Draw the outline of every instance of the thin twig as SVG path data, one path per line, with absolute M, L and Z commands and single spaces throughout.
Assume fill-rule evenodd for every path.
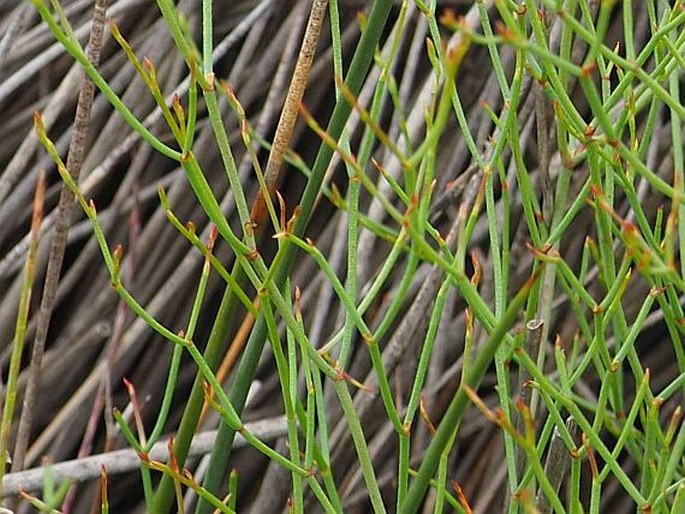
M 550 444 L 544 468 L 545 474 L 550 480 L 555 492 L 558 492 L 565 475 L 569 467 L 571 455 L 563 440 L 557 427 L 555 427 Z M 552 512 L 552 507 L 546 495 L 539 489 L 536 500 L 536 505 L 537 511 L 541 514 L 547 514 Z M 577 427 L 576 423 L 572 417 L 568 417 L 566 421 L 566 426 L 574 441 L 577 439 Z
M 40 241 L 40 228 L 43 216 L 45 190 L 46 186 L 45 174 L 40 172 L 35 192 L 31 228 L 31 242 L 25 266 L 25 272 L 15 328 L 13 345 L 6 387 L 4 393 L 4 403 L 2 411 L 2 418 L 0 428 L 0 497 L 2 493 L 2 481 L 5 471 L 5 461 L 9 452 L 10 431 L 13 419 L 18 386 L 18 380 L 25 341 L 27 321 L 30 307 L 31 294 L 36 272 L 36 259 Z
M 269 197 L 273 196 L 277 183 L 284 156 L 289 144 L 293 129 L 297 119 L 298 107 L 303 97 L 324 21 L 328 2 L 327 0 L 314 0 L 300 51 L 288 92 L 281 114 L 271 150 L 264 173 Z M 266 216 L 266 199 L 261 191 L 254 200 L 250 216 L 253 223 L 259 228 L 262 224 L 263 220 Z
M 524 350 L 531 358 L 535 358 L 538 354 L 541 342 L 544 322 L 539 319 L 532 319 L 526 325 L 526 329 L 524 341 Z M 531 379 L 530 373 L 522 366 L 520 366 L 518 377 L 518 394 L 525 406 L 530 407 L 531 395 L 531 389 L 527 384 Z M 517 445 L 515 453 L 517 480 L 521 479 L 525 466 L 526 458 L 525 451 Z M 520 412 L 515 418 L 515 429 L 520 433 L 524 433 L 524 420 L 523 416 Z
M 99 477 L 102 467 L 106 468 L 108 475 L 120 474 L 139 468 L 141 464 L 139 454 L 133 449 L 125 449 L 102 454 L 63 462 L 50 466 L 50 472 L 56 486 L 67 480 L 78 482 L 83 482 Z M 40 491 L 43 487 L 45 478 L 46 468 L 40 467 L 6 475 L 3 480 L 4 495 L 9 496 L 17 494 L 20 490 L 29 491 Z M 285 416 L 280 416 L 245 424 L 245 427 L 263 441 L 268 441 L 281 436 L 287 432 Z M 212 450 L 216 435 L 216 430 L 199 433 L 194 439 L 189 452 L 189 456 L 197 456 L 207 454 Z M 164 440 L 155 444 L 148 455 L 150 459 L 166 462 L 168 458 L 168 442 Z M 244 447 L 248 444 L 239 434 L 235 443 L 236 447 Z
M 26 388 L 13 458 L 12 471 L 21 470 L 23 466 L 31 430 L 33 410 L 35 406 L 43 355 L 61 272 L 71 220 L 71 212 L 75 206 L 75 197 L 66 185 L 62 185 L 50 254 L 32 352 L 30 378 Z M 79 94 L 67 163 L 67 167 L 74 181 L 78 183 L 81 169 L 84 158 L 89 131 L 90 114 L 93 103 L 95 87 L 91 80 L 84 73 Z M 102 47 L 107 4 L 108 0 L 96 0 L 93 13 L 93 18 L 87 51 L 88 58 L 94 66 L 98 66 Z

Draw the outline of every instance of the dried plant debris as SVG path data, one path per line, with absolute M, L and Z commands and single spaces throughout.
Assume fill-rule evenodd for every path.
M 113 512 L 213 511 L 246 512 L 401 511 L 506 512 L 513 503 L 525 511 L 554 512 L 577 503 L 600 512 L 674 512 L 683 503 L 685 353 L 683 349 L 683 74 L 685 13 L 682 2 L 504 2 L 216 1 L 94 2 L 0 2 L 0 222 L 0 350 L 4 414 L 0 448 L 6 448 L 5 506 L 24 513 L 35 507 L 78 513 L 109 507 Z M 79 48 L 110 90 L 106 95 L 39 14 L 39 4 Z M 235 430 L 243 436 L 224 461 L 215 447 L 231 443 Z M 184 422 L 197 437 L 191 450 L 180 429 Z M 210 344 L 206 361 L 214 379 L 197 362 Z M 370 52 L 354 54 L 364 36 Z

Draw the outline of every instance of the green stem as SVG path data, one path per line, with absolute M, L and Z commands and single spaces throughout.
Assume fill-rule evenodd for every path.
M 460 421 L 466 411 L 469 401 L 466 392 L 466 387 L 476 390 L 504 340 L 505 335 L 516 321 L 531 289 L 535 283 L 537 277 L 533 276 L 515 296 L 490 335 L 486 343 L 471 366 L 469 374 L 460 386 L 447 409 L 421 463 L 415 480 L 410 487 L 405 500 L 399 507 L 398 512 L 402 514 L 414 514 L 418 509 L 439 463 L 440 456 L 451 439 L 454 428 Z
M 393 4 L 392 0 L 379 0 L 374 3 L 368 18 L 367 23 L 351 62 L 345 85 L 354 96 L 358 95 L 367 72 L 372 62 L 375 48 L 381 36 Z M 235 382 L 230 392 L 230 401 L 240 416 L 267 336 L 267 329 L 264 316 L 260 315 L 257 320 L 249 338 L 236 373 Z M 294 234 L 298 237 L 302 237 L 312 214 L 314 204 L 320 192 L 324 177 L 334 151 L 325 144 L 321 144 L 300 203 L 300 215 L 295 225 Z M 208 490 L 215 491 L 219 489 L 230 455 L 235 432 L 231 427 L 222 422 L 219 429 L 216 447 L 221 448 L 221 452 L 214 452 L 210 460 L 207 477 L 204 484 Z M 333 138 L 337 140 L 341 135 L 352 108 L 342 97 L 336 103 L 326 132 Z M 274 285 L 279 289 L 283 287 L 295 261 L 296 247 L 285 240 L 282 250 L 284 254 L 273 280 Z M 198 507 L 198 514 L 208 514 L 209 508 Z

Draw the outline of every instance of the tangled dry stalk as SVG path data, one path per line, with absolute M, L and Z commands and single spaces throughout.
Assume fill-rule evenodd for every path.
M 25 356 L 19 381 L 19 406 L 32 389 L 36 393 L 25 435 L 26 451 L 16 450 L 12 472 L 38 467 L 45 458 L 57 463 L 124 448 L 126 444 L 110 413 L 115 406 L 131 420 L 133 408 L 123 378 L 134 384 L 143 424 L 152 425 L 160 405 L 173 348 L 130 312 L 112 288 L 90 223 L 74 203 L 60 215 L 62 182 L 34 131 L 33 112 L 41 111 L 47 132 L 64 156 L 79 122 L 73 120 L 83 73 L 52 36 L 30 3 L 5 1 L 0 4 L 0 102 L 5 120 L 0 126 L 0 347 L 3 371 L 9 364 L 29 242 L 34 190 L 40 172 L 47 172 L 44 213 L 26 341 L 29 349 L 46 342 L 39 376 L 32 373 Z M 109 243 L 126 248 L 121 270 L 128 289 L 154 317 L 176 332 L 185 328 L 204 257 L 170 225 L 157 193 L 162 184 L 179 220 L 192 222 L 203 242 L 211 231 L 207 215 L 195 200 L 182 169 L 144 143 L 96 91 L 83 150 L 80 184 L 85 197 L 93 199 Z M 309 2 L 278 2 L 274 0 L 215 1 L 215 74 L 231 86 L 257 136 L 272 141 L 307 23 Z M 406 294 L 382 344 L 391 387 L 400 405 L 408 397 L 435 299 L 446 275 L 440 266 L 421 261 L 407 283 L 402 282 L 408 258 L 401 255 L 381 295 L 364 317 L 373 331 L 384 318 L 392 298 L 406 287 Z M 429 32 L 423 12 L 410 2 L 392 70 L 402 114 L 385 100 L 380 119 L 389 139 L 411 148 L 425 132 L 425 107 L 434 100 L 434 77 L 424 49 Z M 463 416 L 447 476 L 460 485 L 474 512 L 498 512 L 506 496 L 507 470 L 501 429 L 473 408 Z M 422 395 L 423 420 L 413 427 L 411 463 L 417 467 L 433 433 L 427 419 L 437 425 L 460 382 L 468 317 L 465 299 L 453 288 L 446 296 Z M 551 219 L 553 186 L 563 165 L 555 137 L 553 107 L 534 78 L 524 78 L 517 117 L 524 159 L 542 207 L 541 218 Z M 137 54 L 153 63 L 162 93 L 184 95 L 188 88 L 187 69 L 157 8 L 143 0 L 116 0 L 106 9 Z M 455 121 L 450 121 L 438 148 L 431 222 L 453 248 L 457 241 L 460 209 L 470 210 L 478 195 L 481 177 Z M 352 391 L 382 493 L 393 498 L 397 469 L 394 431 L 376 394 L 377 379 L 360 336 L 354 344 L 345 373 L 366 386 Z M 490 114 L 504 111 L 499 83 L 484 46 L 472 45 L 460 68 L 456 86 L 479 152 L 489 155 L 499 134 Z M 310 342 L 321 347 L 344 324 L 346 311 L 320 267 L 302 253 L 294 266 L 290 283 L 301 290 L 301 309 Z M 230 465 L 239 472 L 239 510 L 258 513 L 283 511 L 290 489 L 290 472 L 248 447 L 235 451 Z M 174 141 L 159 109 L 107 29 L 98 69 L 127 105 L 164 142 Z M 331 462 L 346 512 L 368 512 L 368 495 L 346 424 L 331 390 L 327 390 Z M 264 351 L 243 420 L 262 422 L 263 434 L 280 453 L 288 453 L 281 390 L 271 350 Z M 535 256 L 517 183 L 515 159 L 506 151 L 503 159 L 510 204 L 505 207 L 498 185 L 494 209 L 510 211 L 510 291 L 515 291 L 529 278 Z M 642 367 L 652 370 L 650 388 L 658 392 L 681 375 L 661 308 L 653 308 L 642 325 L 637 345 Z M 307 232 L 339 278 L 346 277 L 348 217 L 333 193 L 321 198 Z M 194 150 L 230 224 L 240 232 L 236 209 L 205 109 L 201 106 Z M 548 322 L 537 335 L 549 357 L 543 370 L 554 376 L 554 338 L 568 350 L 581 329 L 575 307 L 562 287 L 551 285 Z M 327 120 L 335 100 L 330 28 L 326 22 L 302 102 L 317 121 Z M 673 183 L 672 119 L 668 106 L 659 106 L 645 164 L 669 185 Z M 392 248 L 381 231 L 360 230 L 356 281 L 362 299 Z M 571 269 L 580 270 L 588 238 L 598 239 L 595 211 L 588 206 L 579 212 L 556 249 Z M 257 199 L 259 188 L 251 157 L 241 142 L 241 125 L 226 101 L 220 104 L 246 197 Z M 137 472 L 108 477 L 110 508 L 115 512 L 141 512 L 145 509 Z M 219 375 L 226 384 L 253 322 L 243 309 L 234 319 Z M 184 356 L 165 432 L 177 427 L 197 369 Z M 206 342 L 223 292 L 223 280 L 212 274 L 194 340 Z M 468 249 L 484 271 L 493 268 L 488 218 L 484 209 L 477 221 Z M 71 491 L 64 509 L 85 513 L 100 505 L 98 477 L 90 477 Z M 365 3 L 340 0 L 343 53 L 349 56 L 359 36 L 358 13 Z M 635 187 L 649 226 L 670 209 L 669 198 L 640 180 Z M 291 165 L 285 165 L 276 184 L 290 216 L 307 179 Z M 68 0 L 61 5 L 83 45 L 90 34 L 92 2 Z M 312 162 L 320 140 L 301 120 L 295 125 L 289 147 L 305 162 Z M 650 287 L 634 273 L 621 300 L 626 319 L 634 320 Z M 634 505 L 616 480 L 604 484 L 601 512 L 629 512 Z M 389 223 L 386 205 L 362 189 L 359 212 L 370 226 Z M 454 0 L 439 3 L 437 15 L 453 9 L 473 31 L 481 30 L 476 3 Z M 47 332 L 39 330 L 39 319 L 47 314 L 43 292 L 53 267 L 62 269 Z M 589 371 L 574 386 L 579 397 L 590 405 L 597 401 L 601 378 Z M 641 49 L 650 36 L 648 12 L 634 3 L 634 46 Z M 326 191 L 346 191 L 348 178 L 336 153 L 324 183 Z M 485 376 L 478 394 L 486 407 L 499 406 L 494 366 Z M 192 33 L 199 33 L 201 8 L 196 0 L 178 2 Z M 370 172 L 379 192 L 403 213 L 404 206 L 382 174 Z M 376 145 L 372 157 L 398 178 L 400 167 L 387 147 Z M 608 19 L 606 42 L 624 41 L 624 29 L 618 7 Z M 367 76 L 357 102 L 368 106 L 380 77 L 377 66 Z M 487 305 L 496 305 L 494 276 L 486 271 L 477 289 Z M 571 177 L 569 199 L 580 193 L 588 177 L 587 167 L 579 162 Z M 50 258 L 51 242 L 70 225 L 63 263 Z M 625 196 L 617 194 L 612 208 L 622 220 L 636 217 Z M 592 285 L 602 271 L 592 262 L 586 272 L 587 291 L 602 298 L 602 285 Z M 511 76 L 515 67 L 516 48 L 504 46 L 499 50 L 506 75 Z M 668 420 L 684 398 L 679 391 L 661 407 L 660 420 Z M 361 137 L 364 125 L 357 110 L 347 124 L 351 142 Z M 591 116 L 577 80 L 569 88 L 583 116 Z M 273 256 L 276 246 L 268 229 L 258 243 L 264 256 Z M 210 410 L 202 419 L 201 432 L 217 429 L 218 416 Z M 187 464 L 200 476 L 208 462 L 196 453 Z M 489 336 L 477 323 L 472 344 L 479 349 Z M 637 462 L 627 457 L 621 463 L 629 477 L 637 477 Z M 589 48 L 576 42 L 572 58 L 581 65 Z M 219 243 L 215 255 L 228 266 L 233 254 Z M 387 33 L 379 54 L 387 57 L 393 40 Z M 253 142 L 259 160 L 265 164 L 268 151 Z M 559 30 L 551 29 L 550 46 L 558 45 Z M 649 117 L 640 114 L 636 131 L 642 131 Z M 496 17 L 492 2 L 477 2 Z M 403 140 L 404 131 L 417 139 Z

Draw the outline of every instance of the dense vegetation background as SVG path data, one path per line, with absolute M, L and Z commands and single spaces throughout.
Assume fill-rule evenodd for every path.
M 465 357 L 478 355 L 492 332 L 444 266 L 410 237 L 398 244 L 403 223 L 412 223 L 412 194 L 420 197 L 421 237 L 441 253 L 435 234 L 446 238 L 445 256 L 461 252 L 462 268 L 485 305 L 502 320 L 517 291 L 537 272 L 533 295 L 504 329 L 518 342 L 539 338 L 542 350 L 531 357 L 554 385 L 585 366 L 565 393 L 585 413 L 597 435 L 611 451 L 623 432 L 626 417 L 635 407 L 627 442 L 612 458 L 646 498 L 667 467 L 672 486 L 654 512 L 670 512 L 676 490 L 683 491 L 683 430 L 680 420 L 684 383 L 680 217 L 683 165 L 681 124 L 683 59 L 682 2 L 561 2 L 577 19 L 618 56 L 632 61 L 656 36 L 655 20 L 677 20 L 639 66 L 670 96 L 670 104 L 640 74 L 612 101 L 606 101 L 630 71 L 602 56 L 598 72 L 588 56 L 603 55 L 572 31 L 564 17 L 540 4 L 538 12 L 510 2 L 452 1 L 428 5 L 397 1 L 381 34 L 375 62 L 357 95 L 359 104 L 372 111 L 376 129 L 355 109 L 346 127 L 351 154 L 367 153 L 354 222 L 359 224 L 354 305 L 370 295 L 363 320 L 378 337 L 390 390 L 401 419 L 412 390 L 422 349 L 429 343 L 420 411 L 412 422 L 410 466 L 416 470 L 461 381 Z M 8 383 L 31 238 L 34 195 L 40 172 L 45 172 L 42 227 L 35 257 L 35 270 L 14 420 L 9 440 L 12 472 L 129 447 L 111 413 L 115 407 L 151 431 L 159 415 L 174 347 L 131 311 L 113 288 L 90 222 L 75 202 L 59 222 L 58 205 L 63 182 L 34 128 L 34 112 L 40 111 L 48 135 L 66 161 L 83 69 L 54 37 L 32 2 L 0 1 L 0 347 L 4 384 Z M 96 91 L 83 151 L 80 190 L 93 201 L 110 249 L 122 244 L 121 276 L 129 293 L 157 320 L 175 333 L 186 330 L 205 257 L 169 221 L 157 191 L 162 185 L 175 216 L 207 242 L 210 222 L 178 163 L 154 151 Z M 310 13 L 310 2 L 264 0 L 214 1 L 214 73 L 233 90 L 250 124 L 251 140 L 243 144 L 240 118 L 224 96 L 219 104 L 245 197 L 250 203 L 260 194 L 253 158 L 265 166 Z M 483 406 L 464 412 L 443 472 L 464 491 L 458 509 L 505 513 L 504 504 L 534 505 L 535 489 L 529 472 L 527 494 L 511 497 L 511 469 L 526 470 L 512 435 L 482 412 L 502 406 L 522 435 L 515 401 L 534 377 L 519 372 L 518 358 L 510 348 L 499 351 L 477 390 Z M 288 299 L 298 290 L 297 307 L 311 344 L 320 349 L 345 326 L 350 343 L 344 374 L 362 425 L 379 490 L 390 511 L 397 495 L 398 438 L 378 393 L 378 383 L 364 337 L 349 325 L 349 311 L 319 263 L 300 249 L 289 276 Z M 157 7 L 147 0 L 116 0 L 106 10 L 137 56 L 153 63 L 161 94 L 170 102 L 175 91 L 187 106 L 188 67 Z M 306 233 L 343 285 L 349 276 L 350 172 L 337 151 L 329 166 Z M 292 494 L 290 471 L 245 446 L 232 453 L 229 468 L 237 471 L 238 511 L 260 513 L 284 511 Z M 107 27 L 98 69 L 116 94 L 159 140 L 174 147 L 175 137 L 147 87 Z M 370 512 L 369 491 L 336 396 L 329 382 L 323 389 L 332 474 L 345 512 Z M 279 452 L 290 453 L 282 390 L 271 346 L 267 344 L 256 368 L 249 400 L 241 418 Z M 575 433 L 578 491 L 567 493 L 570 459 L 560 497 L 568 508 L 570 496 L 598 512 L 632 512 L 641 507 L 612 471 L 598 483 L 597 467 L 607 463 L 580 434 Z M 449 68 L 439 55 L 460 36 L 451 20 L 463 15 L 462 33 L 475 37 L 458 66 L 455 82 L 471 141 L 451 111 L 428 157 L 422 159 L 412 185 L 397 155 L 411 156 L 431 135 Z M 233 231 L 244 233 L 204 101 L 200 100 L 193 151 Z M 298 203 L 322 140 L 299 116 L 277 186 L 289 219 Z M 335 88 L 331 24 L 327 14 L 302 103 L 324 128 L 342 90 Z M 219 380 L 230 389 L 239 355 L 254 325 L 244 306 L 234 305 L 221 346 Z M 71 226 L 47 334 L 36 335 L 55 225 Z M 109 508 L 114 512 L 146 512 L 136 457 L 134 470 L 108 476 Z M 347 69 L 370 11 L 366 1 L 337 1 L 343 67 Z M 208 278 L 193 340 L 201 350 L 211 334 L 227 282 L 214 271 Z M 177 429 L 198 370 L 186 352 L 182 359 L 161 441 Z M 72 488 L 59 508 L 74 513 L 101 509 L 98 473 Z M 502 9 L 526 26 L 531 15 L 543 20 L 547 30 L 546 55 L 521 45 Z M 35 341 L 44 337 L 45 347 L 28 429 L 17 438 Z M 60 5 L 83 47 L 89 35 L 93 9 L 91 1 L 67 0 Z M 547 65 L 566 73 L 566 97 L 592 131 L 574 133 L 555 83 L 550 86 Z M 544 464 L 552 426 L 547 396 L 534 400 L 540 464 Z M 177 5 L 200 48 L 202 10 L 199 1 L 181 0 Z M 268 264 L 276 254 L 275 229 L 266 223 L 256 245 Z M 236 254 L 220 237 L 213 252 L 229 271 Z M 608 124 L 624 125 L 610 138 L 584 81 L 591 83 Z M 207 458 L 195 454 L 186 463 L 200 483 L 207 468 Z M 216 430 L 220 417 L 210 409 L 196 432 Z M 305 490 L 304 510 L 313 513 L 322 506 Z M 618 140 L 651 175 L 619 153 Z M 539 60 L 542 69 L 516 63 L 523 56 Z M 426 513 L 440 500 L 433 489 L 425 501 Z M 486 18 L 495 34 L 480 42 Z M 542 244 L 567 219 L 553 245 Z M 570 71 L 548 55 L 568 57 Z M 302 373 L 296 388 L 307 406 Z M 258 295 L 254 287 L 243 285 L 250 302 Z M 671 58 L 668 72 L 658 71 L 659 62 Z M 650 369 L 647 393 L 640 376 Z M 553 403 L 564 418 L 569 414 L 556 399 Z M 419 186 L 422 174 L 435 179 Z M 41 486 L 31 493 L 46 498 Z

